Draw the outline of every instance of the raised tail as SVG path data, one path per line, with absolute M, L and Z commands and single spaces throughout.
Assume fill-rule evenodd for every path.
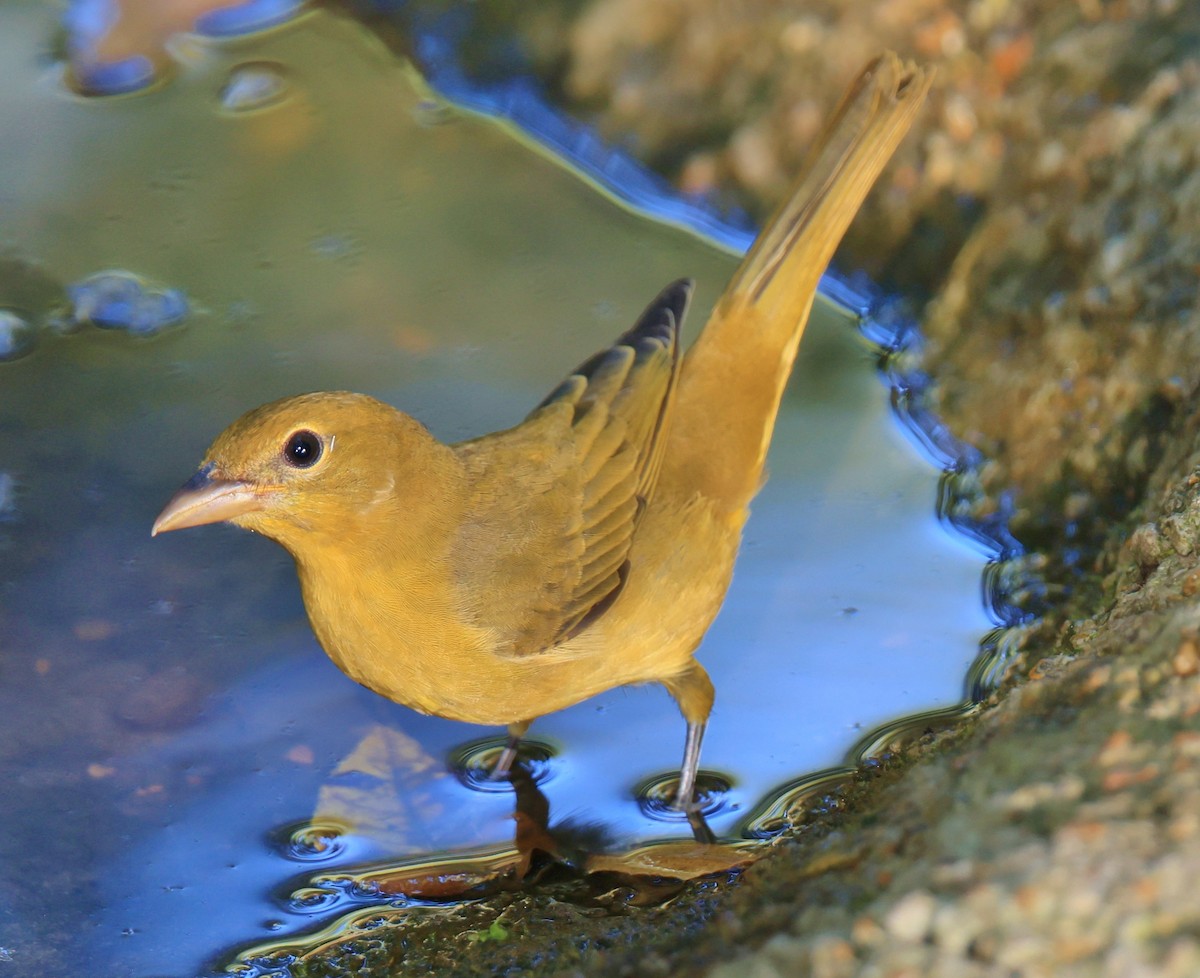
M 778 408 L 821 277 L 864 197 L 910 127 L 932 83 L 932 71 L 903 63 L 890 52 L 869 65 L 851 88 L 817 144 L 787 200 L 760 233 L 684 362 L 672 421 L 662 480 L 684 491 L 698 491 L 734 511 L 745 507 L 757 491 Z

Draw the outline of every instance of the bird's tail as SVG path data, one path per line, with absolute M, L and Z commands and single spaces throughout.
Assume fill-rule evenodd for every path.
M 817 144 L 787 200 L 767 224 L 742 263 L 685 360 L 674 410 L 667 458 L 680 487 L 688 486 L 732 508 L 743 508 L 757 490 L 781 397 L 824 269 L 874 181 L 910 127 L 930 87 L 933 71 L 903 63 L 890 52 L 868 66 L 847 95 Z

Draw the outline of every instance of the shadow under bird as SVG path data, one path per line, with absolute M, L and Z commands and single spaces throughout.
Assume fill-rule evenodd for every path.
M 688 725 L 676 806 L 692 807 L 701 740 L 714 698 L 713 683 L 693 655 L 725 597 L 751 501 L 761 483 L 775 418 L 822 273 L 867 192 L 911 124 L 930 86 L 931 73 L 886 55 L 869 66 L 848 93 L 787 201 L 762 232 L 685 357 L 678 336 L 692 287 L 687 279 L 669 285 L 614 344 L 580 365 L 520 425 L 448 446 L 403 412 L 367 396 L 343 392 L 311 393 L 279 400 L 248 412 L 216 438 L 196 475 L 166 504 L 152 533 L 223 521 L 262 533 L 285 547 L 295 560 L 308 617 L 322 646 L 343 672 L 372 690 L 421 712 L 478 724 L 507 725 L 510 737 L 494 774 L 506 775 L 530 722 L 618 685 L 658 681 L 673 695 Z

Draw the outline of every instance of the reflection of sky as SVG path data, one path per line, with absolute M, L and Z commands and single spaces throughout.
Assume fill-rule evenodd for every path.
M 10 174 L 4 236 L 58 288 L 113 267 L 183 290 L 193 310 L 188 326 L 147 343 L 91 329 L 67 340 L 44 336 L 39 354 L 3 368 L 0 428 L 20 519 L 0 526 L 5 568 L 0 615 L 26 641 L 0 649 L 13 680 L 0 688 L 0 742 L 15 743 L 47 715 L 75 709 L 74 732 L 48 731 L 35 757 L 0 752 L 0 775 L 31 799 L 31 784 L 66 785 L 88 804 L 96 852 L 77 863 L 82 905 L 27 912 L 53 903 L 50 856 L 21 852 L 22 879 L 2 877 L 17 862 L 0 858 L 0 896 L 14 908 L 16 941 L 0 920 L 0 944 L 29 959 L 26 945 L 92 918 L 83 956 L 95 974 L 187 975 L 225 948 L 305 927 L 285 899 L 312 874 L 398 854 L 506 841 L 512 831 L 507 796 L 472 792 L 445 773 L 447 751 L 488 731 L 414 714 L 356 687 L 329 664 L 305 626 L 287 557 L 260 539 L 216 527 L 149 541 L 148 524 L 218 430 L 244 409 L 277 395 L 317 388 L 359 388 L 406 407 L 449 441 L 515 422 L 573 365 L 624 328 L 642 304 L 678 274 L 695 274 L 700 284 L 692 337 L 734 263 L 694 238 L 631 216 L 487 123 L 472 119 L 428 126 L 392 56 L 323 14 L 234 49 L 199 41 L 180 76 L 163 89 L 114 103 L 67 99 L 34 70 L 33 52 L 51 27 L 45 10 L 19 4 L 0 12 L 0 70 L 5 76 L 0 125 L 32 139 L 0 145 L 0 173 Z M 936 476 L 897 431 L 861 343 L 849 325 L 826 312 L 807 336 L 771 451 L 771 480 L 757 501 L 729 599 L 699 654 L 718 687 L 702 765 L 733 778 L 731 803 L 712 828 L 730 834 L 758 800 L 784 781 L 838 762 L 865 730 L 901 713 L 954 704 L 987 621 L 977 595 L 983 558 L 944 533 L 933 516 Z M 635 784 L 679 765 L 684 723 L 662 689 L 618 689 L 538 722 L 532 732 L 558 749 L 546 787 L 553 817 L 600 821 L 624 841 L 686 833 L 642 816 L 631 796 Z M 181 667 L 211 691 L 195 722 L 141 731 L 115 721 L 129 692 L 111 677 Z M 278 106 L 240 119 L 218 112 L 217 95 L 239 57 L 287 65 L 288 90 Z M 354 797 L 361 799 L 345 850 L 318 864 L 286 857 L 278 832 Z M 29 807 L 0 812 L 12 839 L 79 831 L 47 796 L 39 824 L 13 824 Z M 394 769 L 334 773 L 377 744 Z M 78 639 L 80 620 L 107 620 L 116 636 L 105 645 Z M 91 764 L 110 772 L 94 783 L 81 773 Z M 0 262 L 0 289 L 15 274 Z

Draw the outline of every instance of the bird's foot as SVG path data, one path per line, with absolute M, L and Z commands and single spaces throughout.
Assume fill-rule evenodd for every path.
M 509 780 L 514 765 L 517 761 L 520 743 L 518 739 L 510 738 L 501 752 L 489 775 L 489 780 L 496 781 Z

